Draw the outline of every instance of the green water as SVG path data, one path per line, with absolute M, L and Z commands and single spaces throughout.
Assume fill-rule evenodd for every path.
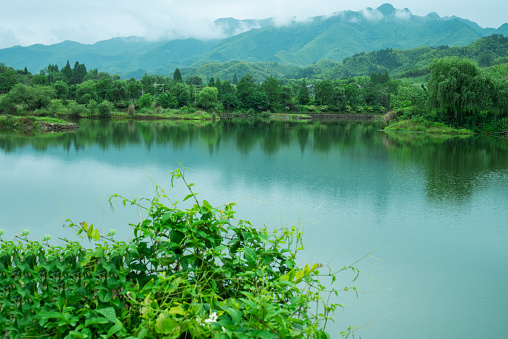
M 0 136 L 0 228 L 6 230 L 5 238 L 11 238 L 25 228 L 30 229 L 35 239 L 47 234 L 72 237 L 71 231 L 62 228 L 62 218 L 88 222 L 106 229 L 116 228 L 119 237 L 126 239 L 131 233 L 128 224 L 140 220 L 135 210 L 121 208 L 118 203 L 114 212 L 109 208 L 108 197 L 112 194 L 152 196 L 154 182 L 169 188 L 168 173 L 184 163 L 188 180 L 195 183 L 200 198 L 217 205 L 237 200 L 237 217 L 273 227 L 297 222 L 304 230 L 307 247 L 300 262 L 318 262 L 338 268 L 348 265 L 374 250 L 373 254 L 356 264 L 364 273 L 352 284 L 348 275 L 342 275 L 336 286 L 356 286 L 361 294 L 342 293 L 337 300 L 345 307 L 336 312 L 336 322 L 329 329 L 334 332 L 353 326 L 358 328 L 355 338 L 500 338 L 508 336 L 508 291 L 508 140 L 490 137 L 452 138 L 431 138 L 418 134 L 384 134 L 375 123 L 277 123 L 229 122 L 194 124 L 170 122 L 116 122 L 82 121 L 78 133 L 32 137 Z M 178 186 L 171 194 L 177 199 L 184 198 Z

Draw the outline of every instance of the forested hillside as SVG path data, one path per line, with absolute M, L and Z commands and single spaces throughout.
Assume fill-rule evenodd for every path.
M 315 17 L 303 22 L 294 22 L 284 25 L 276 25 L 272 19 L 258 20 L 238 20 L 231 18 L 216 20 L 215 26 L 226 39 L 202 41 L 193 39 L 166 41 L 150 41 L 139 37 L 117 38 L 88 45 L 67 41 L 50 46 L 38 45 L 0 49 L 0 62 L 17 69 L 27 68 L 37 73 L 49 64 L 63 65 L 67 60 L 78 60 L 91 68 L 96 68 L 111 74 L 119 74 L 123 78 L 140 78 L 146 73 L 168 74 L 176 68 L 187 68 L 198 69 L 202 64 L 232 62 L 247 62 L 251 64 L 262 62 L 275 63 L 286 66 L 312 67 L 307 71 L 311 77 L 322 72 L 323 66 L 328 68 L 331 62 L 319 65 L 320 71 L 313 70 L 312 66 L 323 60 L 340 62 L 360 53 L 392 49 L 403 50 L 417 47 L 436 48 L 440 46 L 459 47 L 465 46 L 482 37 L 494 34 L 508 34 L 508 24 L 497 28 L 482 28 L 475 23 L 458 17 L 440 17 L 435 12 L 424 16 L 413 15 L 408 9 L 396 9 L 391 5 L 385 4 L 375 9 L 368 8 L 362 11 L 342 11 L 326 17 Z M 391 70 L 398 72 L 410 71 L 410 67 L 406 67 L 404 57 L 400 57 L 399 65 L 382 63 L 367 70 L 361 65 L 348 71 L 350 75 L 367 74 L 372 71 Z M 348 75 L 347 71 L 339 67 L 323 77 L 335 77 Z M 283 73 L 273 73 L 287 77 L 295 68 L 274 65 L 267 68 L 284 69 Z M 440 54 L 424 48 L 419 54 Z M 239 73 L 241 69 L 234 69 L 224 74 Z M 362 63 L 372 65 L 371 59 Z M 259 79 L 268 74 L 260 72 Z M 416 69 L 425 67 L 417 64 Z

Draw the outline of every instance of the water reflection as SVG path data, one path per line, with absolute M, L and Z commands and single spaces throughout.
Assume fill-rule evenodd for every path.
M 306 151 L 326 154 L 333 150 L 351 158 L 375 161 L 392 161 L 401 164 L 421 165 L 425 173 L 425 188 L 427 197 L 432 200 L 454 199 L 459 200 L 469 199 L 475 190 L 485 186 L 492 172 L 506 171 L 508 167 L 508 140 L 490 137 L 449 137 L 431 136 L 415 133 L 383 133 L 379 131 L 380 125 L 373 123 L 347 122 L 265 122 L 249 120 L 212 122 L 152 121 L 125 121 L 81 120 L 79 132 L 72 133 L 39 135 L 35 137 L 17 136 L 0 136 L 0 147 L 4 152 L 9 153 L 29 146 L 38 152 L 54 148 L 62 148 L 68 152 L 72 149 L 78 152 L 84 148 L 97 147 L 105 151 L 111 148 L 122 149 L 130 145 L 144 145 L 148 151 L 155 145 L 168 145 L 174 150 L 180 150 L 189 145 L 197 143 L 207 146 L 210 154 L 218 150 L 223 142 L 235 144 L 238 152 L 248 154 L 258 148 L 268 155 L 274 155 L 297 144 L 302 156 Z
M 428 198 L 441 201 L 451 199 L 458 200 L 469 199 L 475 190 L 487 186 L 491 178 L 492 173 L 507 173 L 508 165 L 508 140 L 494 137 L 464 137 L 430 136 L 417 133 L 391 133 L 385 135 L 384 144 L 388 149 L 390 156 L 398 162 L 416 164 L 421 164 L 425 170 L 425 187 Z

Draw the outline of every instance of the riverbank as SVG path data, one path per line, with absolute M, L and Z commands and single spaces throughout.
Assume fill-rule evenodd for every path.
M 20 116 L 4 115 L 0 117 L 0 132 L 33 133 L 48 133 L 69 132 L 78 130 L 80 128 L 77 124 L 68 122 L 57 118 L 26 116 Z
M 392 122 L 383 129 L 388 132 L 393 132 L 406 131 L 427 133 L 431 134 L 454 135 L 472 135 L 475 133 L 467 129 L 456 129 L 448 126 L 442 123 L 434 122 L 427 121 L 422 119 L 416 120 L 401 120 L 396 122 Z

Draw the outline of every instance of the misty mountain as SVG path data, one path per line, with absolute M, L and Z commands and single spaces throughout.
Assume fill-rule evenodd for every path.
M 391 4 L 385 4 L 375 9 L 368 8 L 362 11 L 341 11 L 328 16 L 313 17 L 303 22 L 294 21 L 280 26 L 271 18 L 260 20 L 238 20 L 231 18 L 219 19 L 215 21 L 215 27 L 224 35 L 224 39 L 202 41 L 194 39 L 187 39 L 168 41 L 149 41 L 140 37 L 116 38 L 95 43 L 91 45 L 68 41 L 53 45 L 38 45 L 0 49 L 0 61 L 11 67 L 18 69 L 26 68 L 35 74 L 50 64 L 56 64 L 63 67 L 69 59 L 72 66 L 76 60 L 86 65 L 89 70 L 95 68 L 113 74 L 120 74 L 123 78 L 140 77 L 146 72 L 154 72 L 160 74 L 172 74 L 175 68 L 191 67 L 195 68 L 211 62 L 245 61 L 253 63 L 260 62 L 268 62 L 290 66 L 307 66 L 322 60 L 340 61 L 355 54 L 388 48 L 407 49 L 422 46 L 464 46 L 482 37 L 494 34 L 508 35 L 508 24 L 503 25 L 497 29 L 481 27 L 472 21 L 456 17 L 441 17 L 434 12 L 424 16 L 415 16 L 407 9 L 395 9 Z

